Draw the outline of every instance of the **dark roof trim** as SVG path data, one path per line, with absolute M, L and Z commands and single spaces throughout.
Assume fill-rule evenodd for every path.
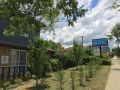
M 27 50 L 29 49 L 25 46 L 14 45 L 6 42 L 0 42 L 0 46 L 10 47 L 11 48 L 16 49 Z

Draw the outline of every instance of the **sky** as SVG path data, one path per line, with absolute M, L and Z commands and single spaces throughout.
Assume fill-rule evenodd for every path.
M 60 18 L 59 22 L 55 23 L 55 29 L 54 34 L 49 32 L 44 33 L 41 35 L 44 39 L 49 40 L 53 40 L 54 42 L 58 42 L 62 44 L 65 48 L 71 47 L 73 44 L 73 39 L 76 38 L 78 42 L 81 42 L 81 36 L 85 37 L 84 38 L 84 45 L 91 45 L 92 43 L 92 39 L 103 38 L 105 38 L 108 33 L 109 35 L 113 27 L 114 26 L 118 23 L 120 22 L 120 12 L 116 10 L 111 9 L 112 3 L 113 5 L 113 0 L 78 0 L 79 4 L 79 6 L 85 5 L 85 9 L 86 7 L 88 10 L 85 17 L 81 18 L 78 18 L 77 22 L 75 24 L 74 22 L 74 27 L 68 26 L 68 23 L 66 21 L 64 16 L 60 16 Z M 109 45 L 111 48 L 116 46 L 115 40 L 111 40 L 113 41 L 109 41 Z

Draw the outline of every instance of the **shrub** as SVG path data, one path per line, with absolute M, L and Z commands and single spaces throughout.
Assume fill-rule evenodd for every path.
M 37 77 L 34 75 L 32 75 L 32 79 L 35 79 Z
M 102 65 L 111 65 L 111 60 L 107 59 L 102 58 L 104 59 L 103 60 Z
M 16 82 L 14 83 L 19 83 L 23 81 L 22 79 L 18 78 L 14 80 Z
M 59 60 L 57 59 L 51 59 L 50 61 L 52 70 L 55 71 L 57 71 L 59 67 L 58 62 L 59 64 Z
M 108 54 L 102 54 L 102 58 L 109 59 L 110 57 L 110 55 Z
M 25 75 L 24 80 L 28 80 L 32 78 L 32 76 L 30 72 L 28 71 Z
M 11 84 L 9 83 L 11 82 L 7 81 L 2 84 L 3 90 L 7 90 L 7 87 Z
M 14 80 L 10 80 L 10 84 L 15 84 L 15 81 Z

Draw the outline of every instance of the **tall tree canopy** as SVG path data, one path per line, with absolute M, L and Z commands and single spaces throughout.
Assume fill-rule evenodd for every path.
M 120 0 L 114 0 L 112 7 L 114 9 L 116 9 L 120 7 L 120 2 L 119 4 Z M 118 11 L 120 11 L 119 8 Z
M 111 32 L 113 36 L 117 39 L 116 41 L 118 42 L 118 46 L 119 48 L 120 38 L 120 23 L 117 24 L 113 27 L 112 32 Z
M 68 25 L 72 25 L 73 27 L 73 21 L 74 23 L 77 19 L 77 17 L 81 17 L 85 15 L 86 9 L 84 9 L 84 6 L 78 7 L 78 3 L 77 0 L 0 0 L 0 18 L 5 19 L 8 23 L 8 27 L 6 29 L 5 33 L 8 33 L 10 35 L 17 35 L 21 34 L 26 33 L 37 30 L 44 29 L 47 27 L 52 27 L 54 23 L 54 22 L 58 20 L 58 16 L 62 14 L 64 14 L 65 17 L 67 17 L 68 23 Z

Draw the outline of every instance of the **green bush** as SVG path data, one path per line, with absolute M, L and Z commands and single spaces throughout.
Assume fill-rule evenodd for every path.
M 104 59 L 103 60 L 102 65 L 111 65 L 111 60 L 107 59 L 102 58 Z
M 9 83 L 11 82 L 7 81 L 3 83 L 2 84 L 3 90 L 7 90 L 7 87 L 11 84 Z
M 57 59 L 52 59 L 50 60 L 52 71 L 57 71 L 59 67 L 59 60 Z
M 14 80 L 16 82 L 14 83 L 19 83 L 23 81 L 21 78 L 18 78 Z
M 32 79 L 35 79 L 37 77 L 34 75 L 32 75 Z
M 32 78 L 32 76 L 30 72 L 28 71 L 25 75 L 24 80 L 28 80 Z
M 10 80 L 10 84 L 15 84 L 15 81 L 14 80 Z

